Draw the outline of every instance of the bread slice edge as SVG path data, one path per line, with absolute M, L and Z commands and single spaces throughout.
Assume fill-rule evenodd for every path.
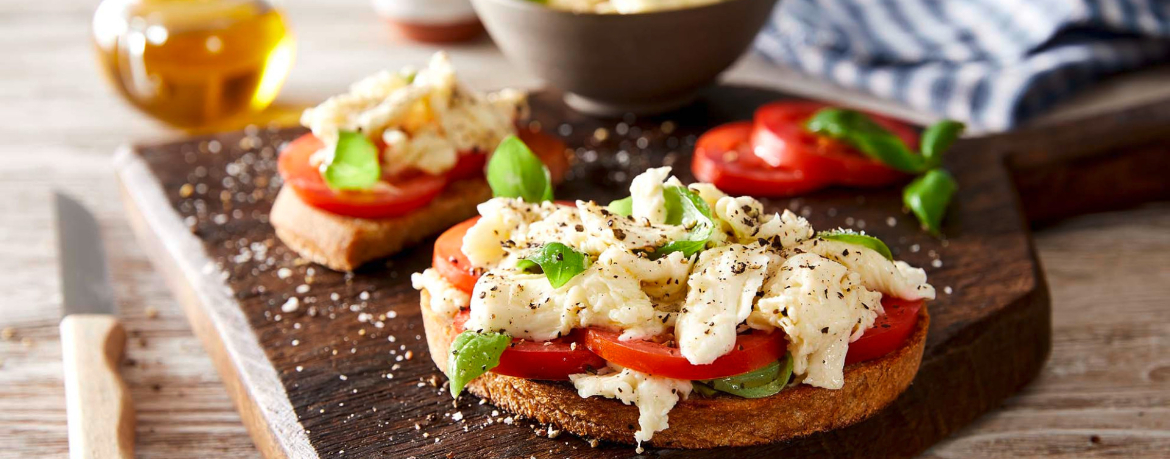
M 844 387 L 834 390 L 798 385 L 766 398 L 748 399 L 727 395 L 706 398 L 695 395 L 679 402 L 669 414 L 669 428 L 656 433 L 650 442 L 653 446 L 672 448 L 708 448 L 728 446 L 746 446 L 772 443 L 845 427 L 864 420 L 892 403 L 912 382 L 921 362 L 930 318 L 924 306 L 916 328 L 902 347 L 880 358 L 846 367 Z M 582 398 L 568 382 L 527 380 L 488 372 L 468 384 L 468 391 L 508 411 L 564 430 L 579 436 L 632 444 L 638 425 L 638 407 L 600 397 Z M 431 356 L 438 368 L 445 373 L 449 347 L 457 333 L 452 318 L 433 311 L 429 306 L 430 294 L 425 289 L 420 292 L 422 316 Z

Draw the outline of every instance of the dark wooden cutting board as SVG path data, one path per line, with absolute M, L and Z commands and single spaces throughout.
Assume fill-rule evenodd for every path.
M 274 161 L 280 144 L 301 134 L 304 130 L 260 128 L 172 143 L 136 146 L 119 153 L 117 168 L 129 214 L 138 236 L 172 288 L 213 360 L 258 448 L 268 457 L 627 457 L 635 454 L 630 446 L 585 441 L 566 434 L 549 439 L 530 421 L 514 419 L 469 395 L 454 403 L 441 387 L 444 380 L 429 357 L 410 274 L 430 266 L 431 242 L 346 275 L 301 260 L 277 240 L 265 218 L 280 184 Z M 1170 149 L 1170 104 L 1154 104 L 1099 118 L 1001 136 L 961 141 L 946 161 L 961 185 L 940 239 L 928 236 L 901 207 L 898 189 L 868 190 L 834 189 L 795 199 L 764 200 L 771 211 L 787 208 L 807 217 L 817 230 L 842 226 L 862 229 L 887 241 L 897 257 L 926 270 L 940 297 L 929 305 L 932 320 L 923 361 L 914 384 L 890 407 L 860 424 L 794 441 L 746 449 L 693 451 L 649 449 L 646 455 L 711 457 L 767 454 L 786 457 L 838 457 L 913 456 L 973 420 L 1028 383 L 1042 367 L 1050 346 L 1049 295 L 1030 240 L 1029 226 L 1083 213 L 1170 197 Z M 692 181 L 688 160 L 696 135 L 719 123 L 750 118 L 754 107 L 786 96 L 771 91 L 739 87 L 717 87 L 684 111 L 651 119 L 595 120 L 570 112 L 551 91 L 534 95 L 532 127 L 562 136 L 574 150 L 571 178 L 557 190 L 557 197 L 608 200 L 626 195 L 630 178 L 646 168 L 670 164 L 685 182 Z M 290 296 L 301 300 L 297 310 L 281 310 Z

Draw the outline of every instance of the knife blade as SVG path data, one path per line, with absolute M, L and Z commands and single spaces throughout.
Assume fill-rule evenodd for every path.
M 116 307 L 98 224 L 94 216 L 75 199 L 55 191 L 55 200 L 63 309 L 63 317 L 60 326 L 66 397 L 70 457 L 74 459 L 89 458 L 132 458 L 134 441 L 134 411 L 127 388 L 118 371 L 125 347 L 126 335 L 115 314 Z
M 110 277 L 107 266 L 98 223 L 91 213 L 73 198 L 59 192 L 55 192 L 61 284 L 63 301 L 63 315 L 79 313 L 106 314 L 115 314 L 115 305 Z

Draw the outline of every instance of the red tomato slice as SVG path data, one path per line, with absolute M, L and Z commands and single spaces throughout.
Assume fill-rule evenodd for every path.
M 466 292 L 471 293 L 480 273 L 472 267 L 470 262 L 461 250 L 464 236 L 468 230 L 478 221 L 479 217 L 477 216 L 453 226 L 438 237 L 434 246 L 432 265 L 438 272 L 443 277 L 456 287 Z
M 907 175 L 865 155 L 845 143 L 811 133 L 803 126 L 808 119 L 819 110 L 829 106 L 820 102 L 804 101 L 780 101 L 765 105 L 756 111 L 751 139 L 754 153 L 769 165 L 801 170 L 810 175 L 824 178 L 832 183 L 850 186 L 883 186 L 904 180 Z M 913 150 L 918 148 L 918 135 L 912 127 L 905 123 L 881 115 L 866 113 L 878 124 L 895 134 Z
M 306 134 L 292 142 L 281 152 L 278 164 L 278 169 L 286 184 L 290 186 L 303 201 L 316 208 L 341 215 L 362 218 L 386 218 L 404 215 L 427 204 L 442 191 L 448 181 L 445 177 L 420 174 L 391 182 L 393 189 L 376 189 L 368 191 L 340 191 L 329 188 L 322 177 L 318 168 L 310 164 L 309 158 L 324 145 L 313 134 Z
M 482 177 L 487 160 L 487 155 L 475 151 L 460 154 L 456 163 L 451 170 L 447 172 L 447 176 L 450 181 L 454 181 Z
M 500 364 L 490 371 L 499 374 L 529 379 L 558 380 L 568 380 L 568 375 L 583 373 L 605 367 L 606 361 L 592 352 L 581 342 L 585 330 L 575 330 L 570 336 L 543 342 L 537 342 L 515 339 L 500 357 Z M 464 324 L 469 317 L 469 312 L 465 310 L 456 315 L 455 325 L 459 331 L 464 330 Z
M 751 122 L 733 122 L 716 127 L 703 134 L 697 141 L 692 164 L 692 171 L 698 180 L 711 183 L 724 192 L 734 195 L 749 195 L 771 197 L 784 197 L 802 194 L 817 190 L 829 184 L 825 177 L 807 173 L 801 169 L 772 167 L 751 151 L 750 140 L 752 126 Z
M 775 331 L 770 333 L 754 332 L 738 336 L 733 351 L 716 359 L 712 364 L 698 365 L 690 364 L 678 348 L 641 340 L 621 341 L 619 333 L 596 329 L 587 329 L 584 342 L 589 349 L 606 360 L 633 370 L 664 377 L 692 380 L 701 380 L 718 378 L 741 374 L 760 368 L 781 358 L 786 353 L 786 343 L 783 332 Z
M 886 314 L 878 316 L 873 327 L 866 330 L 861 338 L 850 344 L 846 358 L 846 365 L 878 358 L 900 348 L 914 330 L 917 324 L 920 310 L 924 304 L 923 300 L 911 301 L 888 297 L 883 297 L 882 304 Z

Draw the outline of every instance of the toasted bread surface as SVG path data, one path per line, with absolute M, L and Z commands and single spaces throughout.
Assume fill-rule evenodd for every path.
M 406 215 L 391 218 L 369 219 L 343 216 L 318 209 L 306 203 L 287 185 L 281 188 L 268 218 L 278 237 L 288 246 L 304 258 L 339 271 L 352 271 L 364 263 L 388 256 L 475 215 L 478 204 L 491 198 L 491 189 L 484 178 L 453 181 L 430 203 Z M 555 137 L 522 129 L 518 134 L 547 165 L 554 183 L 560 183 L 568 168 L 564 143 Z
M 289 187 L 283 187 L 277 196 L 270 214 L 270 222 L 281 240 L 304 258 L 338 271 L 350 271 L 369 261 L 388 256 L 474 215 L 478 204 L 491 198 L 491 190 L 484 179 L 474 179 L 452 182 L 442 193 L 424 207 L 400 217 L 377 219 L 367 219 L 343 216 L 318 209 L 306 203 Z
M 695 395 L 678 403 L 669 414 L 669 428 L 655 433 L 650 445 L 672 448 L 706 448 L 726 446 L 745 446 L 772 443 L 848 426 L 865 419 L 893 402 L 912 382 L 920 364 L 929 324 L 929 316 L 924 306 L 916 328 L 904 346 L 881 358 L 846 366 L 844 387 L 838 390 L 823 389 L 800 384 L 767 398 L 749 399 L 726 395 L 708 398 Z M 632 444 L 638 425 L 638 408 L 615 400 L 598 397 L 582 398 L 569 382 L 528 380 L 488 372 L 470 383 L 466 388 L 472 393 L 504 409 L 539 422 L 552 424 L 580 436 Z M 451 318 L 429 309 L 429 293 L 424 289 L 421 293 L 422 314 L 431 356 L 441 371 L 446 371 L 449 346 L 458 332 Z

